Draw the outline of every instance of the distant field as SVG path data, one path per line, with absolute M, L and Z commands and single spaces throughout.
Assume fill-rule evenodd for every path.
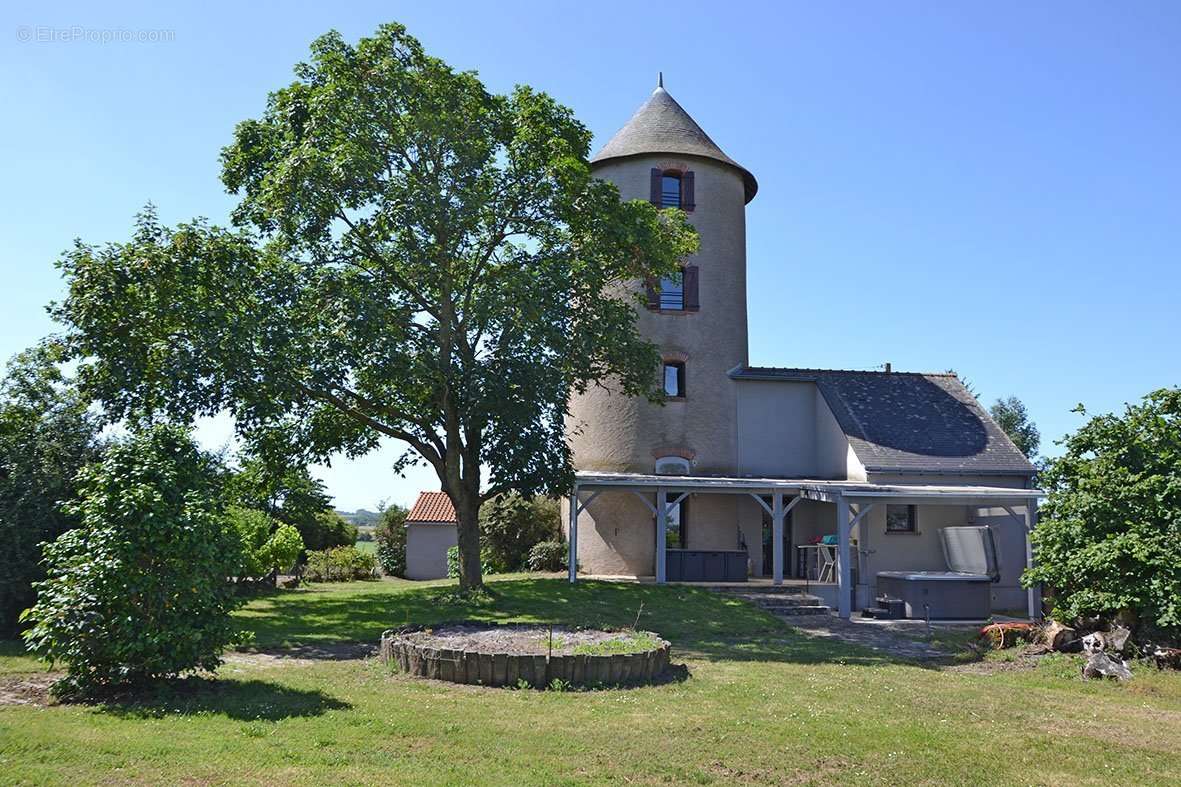
M 356 541 L 356 547 L 359 551 L 369 553 L 375 553 L 377 544 L 375 541 Z

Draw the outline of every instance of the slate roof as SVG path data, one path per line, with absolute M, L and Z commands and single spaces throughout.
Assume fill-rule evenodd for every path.
M 444 492 L 420 492 L 419 496 L 406 518 L 406 523 L 453 524 L 457 523 L 457 519 L 453 505 L 449 497 Z
M 670 154 L 696 156 L 715 160 L 736 168 L 743 176 L 745 188 L 745 202 L 750 203 L 757 191 L 757 182 L 752 174 L 724 153 L 720 148 L 662 86 L 657 88 L 632 117 L 591 160 L 592 164 L 614 159 L 647 154 Z
M 975 475 L 1032 475 L 1035 469 L 954 374 L 937 374 L 777 368 L 771 367 L 739 367 L 729 374 L 736 380 L 814 381 L 849 441 L 853 451 L 869 472 L 918 472 Z

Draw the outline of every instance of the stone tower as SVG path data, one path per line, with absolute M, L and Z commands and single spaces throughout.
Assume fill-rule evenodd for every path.
M 639 332 L 659 347 L 666 365 L 661 371 L 671 398 L 663 407 L 596 388 L 571 402 L 571 426 L 575 468 L 580 470 L 707 475 L 736 474 L 736 393 L 727 372 L 748 361 L 746 289 L 745 206 L 754 196 L 758 186 L 752 174 L 726 155 L 661 85 L 617 134 L 591 159 L 595 176 L 615 183 L 623 199 L 642 199 L 683 208 L 700 236 L 700 251 L 687 260 L 682 277 L 647 290 L 647 308 L 639 309 Z M 655 533 L 651 512 L 633 495 L 610 495 L 592 505 L 579 519 L 580 561 L 589 574 L 651 575 Z M 703 540 L 713 538 L 704 527 L 694 532 L 692 521 L 719 515 L 734 522 L 733 500 L 703 497 L 687 502 L 687 547 L 735 549 L 737 536 L 717 545 Z

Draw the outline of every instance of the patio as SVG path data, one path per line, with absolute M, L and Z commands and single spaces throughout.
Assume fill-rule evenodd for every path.
M 1032 566 L 1034 557 L 1028 535 L 1036 525 L 1038 498 L 1045 496 L 1040 490 L 990 486 L 910 485 L 811 479 L 740 478 L 592 472 L 578 472 L 570 497 L 568 532 L 571 554 L 568 580 L 577 582 L 578 517 L 601 493 L 631 493 L 651 511 L 655 522 L 655 545 L 652 576 L 626 578 L 663 584 L 669 581 L 667 533 L 669 511 L 691 494 L 749 496 L 769 515 L 772 525 L 772 567 L 770 579 L 750 578 L 737 584 L 749 588 L 762 584 L 807 588 L 823 598 L 830 592 L 841 619 L 850 619 L 854 606 L 853 559 L 841 559 L 853 554 L 851 538 L 854 527 L 879 505 L 893 504 L 978 507 L 1001 510 L 1024 526 L 1025 566 Z M 793 509 L 806 500 L 832 506 L 832 528 L 837 536 L 835 582 L 825 583 L 785 577 L 784 522 Z M 1040 590 L 1031 587 L 1026 594 L 1026 610 L 1030 618 L 1038 618 L 1041 606 Z M 869 552 L 867 543 L 858 544 L 858 552 Z M 915 566 L 901 565 L 892 568 L 911 569 Z

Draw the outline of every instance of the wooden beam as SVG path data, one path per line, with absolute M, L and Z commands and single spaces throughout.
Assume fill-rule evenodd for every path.
M 852 526 L 851 511 L 843 495 L 838 495 L 836 504 L 838 537 L 837 571 L 838 585 L 838 612 L 840 617 L 846 620 L 850 619 L 852 610 L 852 577 L 849 557 L 850 537 Z
M 601 494 L 602 490 L 597 490 L 590 495 L 585 501 L 580 501 L 578 504 L 578 512 L 579 514 L 587 509 L 591 502 Z
M 666 557 L 667 543 L 666 539 L 667 523 L 667 491 L 663 488 L 657 488 L 656 521 L 655 568 L 656 583 L 661 584 L 666 583 Z
M 568 577 L 570 583 L 577 583 L 578 517 L 579 513 L 578 484 L 575 482 L 571 492 L 569 504 L 569 514 L 568 537 L 569 546 L 568 565 Z
M 773 585 L 783 585 L 784 564 L 783 545 L 784 511 L 782 492 L 774 492 L 772 498 L 772 512 L 773 530 L 772 537 L 773 543 L 772 547 L 773 559 Z
M 657 512 L 656 505 L 648 501 L 645 495 L 636 490 L 630 490 L 649 510 L 652 515 L 655 516 Z

